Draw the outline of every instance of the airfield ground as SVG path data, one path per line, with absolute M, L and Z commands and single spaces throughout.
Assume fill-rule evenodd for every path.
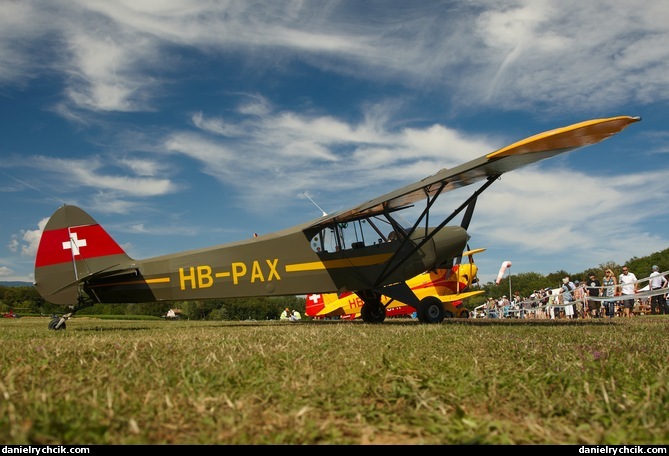
M 669 444 L 669 343 L 669 316 L 647 316 L 607 321 L 448 320 L 438 325 L 419 324 L 412 320 L 392 320 L 376 326 L 352 321 L 283 323 L 271 322 L 118 321 L 76 317 L 68 322 L 66 331 L 47 330 L 48 318 L 0 319 L 0 337 L 3 346 L 0 365 L 0 441 L 6 444 L 588 444 L 642 444 L 665 445 Z

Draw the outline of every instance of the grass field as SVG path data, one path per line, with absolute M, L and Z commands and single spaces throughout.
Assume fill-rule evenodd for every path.
M 631 319 L 572 321 L 447 320 L 439 325 L 421 325 L 412 320 L 393 320 L 377 325 L 346 321 L 285 323 L 277 322 L 114 321 L 89 318 L 69 319 L 66 331 L 48 331 L 46 318 L 0 319 L 0 441 L 6 444 L 545 444 L 669 444 L 669 316 L 644 316 Z

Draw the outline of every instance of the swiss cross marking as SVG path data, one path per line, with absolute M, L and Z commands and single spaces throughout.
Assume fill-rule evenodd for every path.
M 86 239 L 79 240 L 77 233 L 72 233 L 70 240 L 62 243 L 64 249 L 73 249 L 73 255 L 79 255 L 79 247 L 84 247 L 88 245 Z

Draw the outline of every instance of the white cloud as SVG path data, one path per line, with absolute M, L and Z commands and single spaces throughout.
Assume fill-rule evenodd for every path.
M 48 218 L 44 218 L 38 222 L 38 229 L 34 230 L 21 230 L 20 234 L 13 236 L 10 242 L 9 249 L 13 252 L 17 252 L 20 248 L 20 254 L 23 256 L 35 257 L 38 248 L 42 233 L 48 221 Z
M 58 182 L 66 182 L 72 188 L 82 186 L 107 191 L 113 191 L 121 195 L 146 196 L 154 196 L 166 194 L 176 191 L 178 187 L 168 179 L 147 177 L 133 177 L 119 173 L 115 175 L 104 171 L 107 161 L 97 157 L 88 157 L 84 159 L 75 159 L 55 158 L 44 156 L 31 157 L 24 165 L 48 171 L 50 179 L 58 178 Z M 133 165 L 144 172 L 149 168 L 149 161 L 135 162 L 121 159 L 119 162 L 125 166 Z M 162 166 L 153 164 L 154 168 Z
M 539 103 L 551 103 L 543 109 L 585 109 L 584 99 L 612 106 L 649 96 L 643 84 L 653 80 L 652 94 L 669 93 L 669 47 L 661 45 L 669 40 L 669 9 L 664 2 L 645 3 L 643 8 L 623 0 L 608 2 L 605 9 L 598 3 L 575 1 L 544 1 L 466 2 L 446 6 L 426 5 L 419 9 L 401 2 L 384 2 L 372 23 L 352 13 L 359 4 L 338 7 L 306 2 L 262 2 L 262 9 L 254 2 L 203 3 L 194 1 L 141 3 L 55 0 L 45 9 L 39 3 L 11 2 L 5 25 L 16 24 L 0 32 L 0 42 L 9 44 L 0 50 L 0 60 L 16 64 L 1 66 L 17 68 L 5 79 L 16 80 L 16 73 L 33 71 L 12 48 L 17 43 L 24 48 L 50 34 L 57 37 L 50 52 L 60 60 L 53 64 L 69 71 L 65 94 L 74 108 L 97 111 L 128 111 L 147 109 L 164 88 L 170 67 L 189 64 L 180 55 L 181 49 L 192 48 L 221 53 L 250 52 L 246 65 L 260 72 L 283 67 L 296 56 L 323 70 L 367 80 L 393 80 L 408 87 L 427 85 L 456 89 L 452 102 L 471 104 L 502 103 L 510 108 Z M 162 70 L 163 78 L 151 77 Z M 244 109 L 259 109 L 257 103 Z M 605 85 L 606 90 L 592 90 Z

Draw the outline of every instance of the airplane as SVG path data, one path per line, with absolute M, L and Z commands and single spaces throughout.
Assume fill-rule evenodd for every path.
M 478 269 L 473 260 L 473 255 L 486 249 L 476 249 L 464 252 L 461 256 L 469 258 L 469 264 L 455 264 L 451 269 L 439 268 L 433 271 L 426 271 L 408 280 L 407 284 L 420 300 L 432 297 L 441 301 L 444 307 L 444 317 L 449 318 L 469 318 L 469 311 L 463 304 L 463 299 L 484 293 L 484 290 L 478 290 L 470 291 L 471 284 L 478 282 L 477 273 Z M 306 299 L 306 315 L 318 319 L 330 317 L 337 317 L 341 319 L 353 319 L 361 317 L 361 309 L 364 303 L 355 293 L 345 292 L 339 296 L 335 293 L 317 294 L 307 294 Z M 386 308 L 386 317 L 394 316 L 410 315 L 416 312 L 416 308 L 383 295 L 381 302 Z
M 350 208 L 338 211 L 290 228 L 230 243 L 138 260 L 131 258 L 92 216 L 77 206 L 64 204 L 54 212 L 43 230 L 35 260 L 35 286 L 45 301 L 67 307 L 69 311 L 49 322 L 49 328 L 55 330 L 65 329 L 67 320 L 82 308 L 98 303 L 138 303 L 268 296 L 305 295 L 309 293 L 336 293 L 353 292 L 362 300 L 361 317 L 366 323 L 382 323 L 387 315 L 381 297 L 386 296 L 414 307 L 419 321 L 425 323 L 441 323 L 446 311 L 441 301 L 430 297 L 420 299 L 407 284 L 407 280 L 424 272 L 451 265 L 467 249 L 470 236 L 467 231 L 478 197 L 505 173 L 579 148 L 598 143 L 620 132 L 633 123 L 640 121 L 640 117 L 617 116 L 589 120 L 537 134 L 450 169 L 443 169 L 421 180 Z M 483 183 L 451 214 L 431 225 L 431 209 L 441 194 L 477 183 Z M 412 224 L 403 222 L 400 212 L 410 214 L 414 204 L 425 199 L 425 206 Z M 447 225 L 464 210 L 460 225 Z
M 337 293 L 309 294 L 306 295 L 306 301 L 305 314 L 313 319 L 329 319 L 334 318 L 344 320 L 351 320 L 361 318 L 360 309 L 364 303 L 355 293 L 349 292 L 344 292 L 340 297 Z M 386 309 L 386 317 L 409 316 L 415 312 L 414 308 L 401 304 L 397 306 L 390 305 L 392 301 L 387 297 L 382 295 L 381 300 Z M 322 312 L 326 307 L 337 306 L 332 312 Z

